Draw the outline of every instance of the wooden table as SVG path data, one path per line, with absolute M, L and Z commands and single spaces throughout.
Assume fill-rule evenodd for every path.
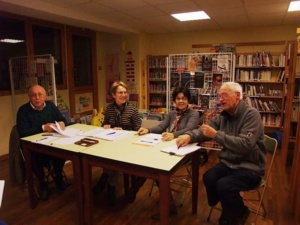
M 186 160 L 192 154 L 192 212 L 197 213 L 198 186 L 199 166 L 199 151 L 196 151 L 185 157 L 172 156 L 159 150 L 163 148 L 175 144 L 175 140 L 168 142 L 162 142 L 155 146 L 146 146 L 134 144 L 132 143 L 140 137 L 132 133 L 131 135 L 120 140 L 116 141 L 108 141 L 89 148 L 81 152 L 82 158 L 83 174 L 85 190 L 85 221 L 87 225 L 93 225 L 93 212 L 92 189 L 92 166 L 96 166 L 109 169 L 147 178 L 153 179 L 159 181 L 160 201 L 160 224 L 168 224 L 169 220 L 169 209 L 170 185 L 170 178 Z
M 37 207 L 38 203 L 38 198 L 35 192 L 33 177 L 32 165 L 31 152 L 33 151 L 73 161 L 72 162 L 75 185 L 77 206 L 78 222 L 79 225 L 83 225 L 85 223 L 84 216 L 84 204 L 83 187 L 82 180 L 83 182 L 82 172 L 81 157 L 80 152 L 86 150 L 86 147 L 79 146 L 74 144 L 68 145 L 62 145 L 52 144 L 51 142 L 43 144 L 39 144 L 33 141 L 38 139 L 43 138 L 42 133 L 38 134 L 27 137 L 21 139 L 22 143 L 22 148 L 25 159 L 26 175 L 28 186 L 30 205 L 31 209 Z M 77 128 L 86 131 L 97 127 L 78 124 L 74 124 L 76 125 L 72 125 L 72 128 Z

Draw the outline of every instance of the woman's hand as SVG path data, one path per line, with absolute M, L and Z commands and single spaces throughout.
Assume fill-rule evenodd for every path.
M 187 135 L 182 135 L 178 137 L 176 141 L 176 145 L 179 147 L 183 147 L 187 145 L 187 143 L 188 145 L 191 139 L 190 135 L 185 134 Z
M 141 127 L 138 131 L 137 130 L 138 135 L 143 135 L 149 133 L 149 130 L 146 128 Z
M 174 134 L 172 133 L 171 133 L 166 132 L 162 133 L 162 140 L 165 141 L 170 141 L 174 139 Z

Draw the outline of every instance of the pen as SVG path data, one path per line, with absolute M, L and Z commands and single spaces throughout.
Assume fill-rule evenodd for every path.
M 112 133 L 108 133 L 107 135 L 111 135 L 117 133 L 115 132 L 110 132 Z
M 177 146 L 177 150 L 180 150 L 178 149 L 182 146 L 178 145 L 180 146 Z
M 173 152 L 169 152 L 169 155 L 175 155 L 175 153 Z
M 35 141 L 38 142 L 43 140 L 46 140 L 48 138 L 46 137 L 44 138 L 42 138 Z

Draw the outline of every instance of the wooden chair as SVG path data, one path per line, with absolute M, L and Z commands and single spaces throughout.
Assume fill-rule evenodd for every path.
M 263 217 L 265 220 L 267 213 L 267 212 L 264 205 L 263 200 L 267 186 L 272 170 L 273 163 L 275 158 L 278 143 L 276 139 L 274 138 L 269 137 L 268 135 L 264 135 L 264 139 L 267 151 L 267 154 L 271 154 L 271 160 L 269 166 L 269 167 L 266 171 L 265 175 L 262 179 L 259 185 L 255 189 L 247 191 L 244 191 L 244 195 L 245 197 L 243 199 L 245 203 L 248 207 L 251 212 L 255 213 L 255 219 L 254 224 L 256 224 L 258 216 L 259 215 Z M 209 214 L 207 218 L 207 221 L 211 220 L 210 219 L 211 214 L 214 209 L 220 209 L 215 207 L 211 207 Z M 249 195 L 253 196 L 253 198 L 248 198 Z

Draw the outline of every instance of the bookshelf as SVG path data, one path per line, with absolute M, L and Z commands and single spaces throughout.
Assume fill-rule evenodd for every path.
M 153 112 L 160 112 L 162 108 L 166 108 L 166 101 L 167 81 L 166 77 L 167 71 L 167 56 L 163 55 L 155 56 L 149 55 L 147 58 L 148 64 L 148 109 Z
M 242 85 L 244 93 L 244 100 L 250 105 L 258 109 L 261 115 L 262 120 L 265 127 L 265 132 L 270 133 L 275 130 L 279 130 L 282 128 L 283 118 L 283 114 L 285 90 L 285 81 L 286 73 L 285 66 L 286 58 L 285 53 L 273 53 L 261 51 L 259 52 L 253 53 L 235 54 L 235 60 L 234 77 L 236 82 L 240 83 Z
M 299 136 L 298 132 L 300 120 L 299 121 L 300 109 L 300 53 L 297 54 L 297 46 L 296 42 L 289 42 L 288 45 L 288 55 L 290 56 L 287 61 L 287 68 L 286 70 L 288 74 L 286 78 L 286 84 L 287 88 L 286 97 L 285 102 L 286 100 L 284 119 L 283 135 L 281 151 L 282 151 L 282 160 L 285 165 L 290 164 L 293 159 L 293 157 L 295 150 L 295 146 L 297 142 L 297 134 Z

